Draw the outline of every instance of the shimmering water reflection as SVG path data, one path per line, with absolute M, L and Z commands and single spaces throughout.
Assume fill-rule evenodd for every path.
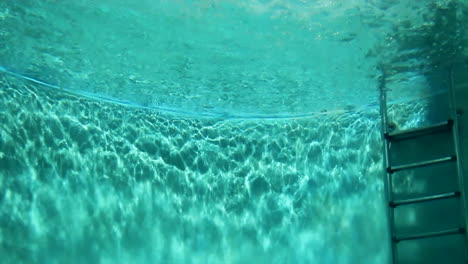
M 286 120 L 224 120 L 186 118 L 86 99 L 44 88 L 3 74 L 0 78 L 0 187 L 2 191 L 0 197 L 0 254 L 5 263 L 386 263 L 389 251 L 383 202 L 381 146 L 378 113 L 376 109 L 310 119 Z

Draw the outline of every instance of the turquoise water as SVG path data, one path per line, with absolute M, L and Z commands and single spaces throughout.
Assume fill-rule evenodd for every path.
M 425 53 L 427 36 L 436 31 L 435 13 L 453 9 L 453 2 L 462 7 L 463 1 L 419 1 L 415 3 L 396 3 L 388 1 L 139 1 L 100 1 L 76 0 L 66 1 L 0 1 L 0 259 L 5 263 L 322 263 L 362 264 L 389 263 L 390 249 L 383 193 L 382 147 L 377 96 L 378 76 L 386 72 L 392 101 L 390 112 L 401 129 L 424 123 L 431 100 L 412 100 L 439 93 L 430 69 L 420 66 L 466 52 L 459 48 L 448 49 L 445 36 L 431 37 L 433 43 L 454 53 Z M 456 39 L 458 32 L 448 32 Z
M 436 10 L 445 10 L 456 2 L 459 17 L 463 19 L 462 6 L 465 1 L 414 1 L 410 3 L 381 0 L 365 1 L 320 0 L 316 1 L 259 1 L 255 0 L 191 1 L 132 1 L 106 0 L 102 1 L 74 0 L 59 4 L 52 0 L 42 1 L 0 1 L 0 61 L 2 66 L 12 71 L 64 88 L 129 101 L 144 106 L 155 106 L 187 112 L 205 112 L 234 115 L 269 114 L 293 115 L 355 107 L 377 103 L 377 78 L 384 66 L 392 77 L 391 88 L 396 91 L 393 99 L 410 98 L 428 95 L 427 68 L 443 59 L 450 61 L 445 54 L 449 46 L 446 42 L 458 45 L 457 36 L 464 35 L 463 31 L 448 32 L 435 17 Z

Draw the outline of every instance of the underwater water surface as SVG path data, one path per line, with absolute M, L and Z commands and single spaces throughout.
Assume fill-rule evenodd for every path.
M 450 61 L 446 53 L 454 46 L 460 46 L 457 37 L 465 35 L 462 30 L 445 30 L 445 21 L 451 21 L 452 13 L 457 13 L 463 26 L 462 1 L 445 0 L 412 2 L 380 0 L 364 1 L 322 0 L 310 1 L 208 0 L 194 1 L 140 0 L 136 1 L 108 0 L 99 1 L 73 0 L 59 3 L 53 0 L 0 1 L 0 64 L 8 70 L 77 92 L 129 101 L 142 106 L 149 106 L 196 113 L 208 112 L 223 115 L 295 115 L 376 104 L 378 79 L 384 69 L 391 78 L 388 84 L 395 92 L 390 99 L 413 98 L 430 94 L 431 88 L 426 73 L 442 60 Z M 444 18 L 437 21 L 437 11 Z

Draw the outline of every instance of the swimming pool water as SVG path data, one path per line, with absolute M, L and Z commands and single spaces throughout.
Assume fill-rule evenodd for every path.
M 156 106 L 188 112 L 207 112 L 232 115 L 271 114 L 293 115 L 362 106 L 377 103 L 377 78 L 384 67 L 394 80 L 389 85 L 395 92 L 391 99 L 412 98 L 423 96 L 440 87 L 429 87 L 426 71 L 441 60 L 451 61 L 446 54 L 453 45 L 457 46 L 462 30 L 446 31 L 433 15 L 439 9 L 450 20 L 452 10 L 462 10 L 463 1 L 425 1 L 399 2 L 382 0 L 368 1 L 338 1 L 334 0 L 300 1 L 281 0 L 275 1 L 242 0 L 204 1 L 132 1 L 107 0 L 101 1 L 73 0 L 58 4 L 53 0 L 0 1 L 0 64 L 7 69 L 63 88 L 129 101 L 142 106 Z M 460 14 L 460 26 L 464 23 Z
M 66 1 L 0 1 L 0 259 L 5 263 L 322 263 L 362 264 L 389 263 L 390 249 L 384 201 L 382 151 L 377 95 L 378 76 L 384 72 L 389 75 L 388 85 L 393 100 L 400 100 L 390 107 L 390 114 L 402 129 L 425 123 L 430 100 L 407 101 L 435 94 L 439 88 L 420 66 L 430 61 L 435 63 L 439 55 L 420 56 L 425 47 L 417 49 L 397 37 L 411 35 L 408 42 L 425 39 L 428 19 L 432 7 L 448 10 L 453 1 L 398 3 L 387 1 L 252 1 L 98 1 Z

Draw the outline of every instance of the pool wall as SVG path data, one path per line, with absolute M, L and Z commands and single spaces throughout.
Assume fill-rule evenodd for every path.
M 244 263 L 386 263 L 390 255 L 383 197 L 382 148 L 378 108 L 310 119 L 284 120 L 224 120 L 188 118 L 82 98 L 3 74 L 0 78 L 0 189 L 0 255 L 4 263 Z

